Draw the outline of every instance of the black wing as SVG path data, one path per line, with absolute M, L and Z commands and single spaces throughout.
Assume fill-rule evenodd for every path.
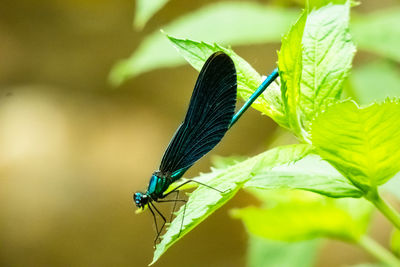
M 166 173 L 171 173 L 184 168 L 188 168 L 217 145 L 225 134 L 229 127 L 234 113 L 236 101 L 237 85 L 237 80 L 235 67 L 233 62 L 230 57 L 222 52 L 216 52 L 208 58 L 201 71 L 198 78 L 193 92 L 185 119 L 176 132 L 163 156 L 160 166 L 160 171 Z

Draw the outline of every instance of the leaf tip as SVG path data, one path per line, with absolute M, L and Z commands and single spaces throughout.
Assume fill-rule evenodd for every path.
M 115 65 L 112 68 L 109 74 L 107 79 L 109 84 L 110 84 L 113 89 L 120 86 L 123 83 L 124 79 L 122 62 L 120 62 Z
M 152 262 L 148 264 L 148 266 L 152 266 L 158 259 L 157 258 L 153 258 Z
M 138 31 L 144 30 L 143 29 L 146 23 L 146 21 L 144 21 L 141 19 L 139 19 L 136 15 L 133 22 L 133 28 Z

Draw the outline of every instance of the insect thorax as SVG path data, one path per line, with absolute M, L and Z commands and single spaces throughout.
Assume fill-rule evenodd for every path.
M 166 175 L 158 171 L 154 172 L 150 179 L 148 188 L 146 194 L 149 195 L 155 200 L 158 198 L 162 197 L 163 194 L 167 189 L 171 183 L 171 180 L 168 175 Z

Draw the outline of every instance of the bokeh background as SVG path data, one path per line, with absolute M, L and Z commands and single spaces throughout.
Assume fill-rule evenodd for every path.
M 188 65 L 174 68 L 164 68 L 145 73 L 113 89 L 107 78 L 113 65 L 120 59 L 128 57 L 138 46 L 145 36 L 180 16 L 216 1 L 172 0 L 150 20 L 143 30 L 133 29 L 132 24 L 135 7 L 134 0 L 43 0 L 39 1 L 19 0 L 1 0 L 0 7 L 0 266 L 146 266 L 152 259 L 155 231 L 151 215 L 147 213 L 136 215 L 131 194 L 137 190 L 144 190 L 152 172 L 158 167 L 159 161 L 171 137 L 184 115 L 198 73 Z M 246 206 L 257 201 L 248 194 L 241 193 L 223 208 L 219 210 L 167 252 L 155 266 L 245 266 L 246 260 L 247 234 L 240 222 L 229 217 L 228 212 L 230 208 Z M 220 145 L 191 169 L 187 176 L 192 176 L 209 170 L 212 155 L 254 155 L 274 145 L 277 137 L 280 133 L 273 121 L 251 109 L 228 134 Z M 317 266 L 336 266 L 372 260 L 363 250 L 340 242 L 329 241 L 322 247 L 317 260 Z M 255 67 L 261 73 L 266 74 L 274 68 L 279 43 L 234 46 L 235 51 Z M 389 224 L 379 216 L 375 216 L 371 235 L 387 245 L 390 232 Z M 389 0 L 376 1 L 370 0 L 355 9 L 360 13 L 398 5 L 399 1 Z M 371 58 L 369 54 L 357 54 L 355 65 Z M 274 1 L 274 5 L 299 6 L 289 1 Z M 269 1 L 252 1 L 267 4 Z

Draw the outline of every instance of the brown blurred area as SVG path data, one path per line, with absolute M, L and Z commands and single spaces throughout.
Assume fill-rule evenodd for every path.
M 156 168 L 168 142 L 184 115 L 197 74 L 190 66 L 154 71 L 133 79 L 118 88 L 112 89 L 106 79 L 114 62 L 131 54 L 145 35 L 178 16 L 213 1 L 171 1 L 147 26 L 143 32 L 135 32 L 132 27 L 134 0 L 44 0 L 40 1 L 18 0 L 1 0 L 0 9 L 0 266 L 145 266 L 151 262 L 155 232 L 151 215 L 147 213 L 136 215 L 131 193 L 146 188 L 149 177 Z M 230 219 L 226 212 L 231 208 L 245 205 L 255 201 L 243 192 L 170 249 L 155 266 L 244 266 L 247 240 L 245 232 L 240 222 Z M 253 155 L 266 149 L 276 127 L 271 120 L 251 109 L 229 133 L 211 155 Z M 273 68 L 279 46 L 275 44 L 234 48 L 238 53 L 265 75 Z M 191 177 L 210 168 L 209 154 L 187 173 Z M 343 255 L 352 253 L 343 248 Z M 363 257 L 364 253 L 352 248 Z
M 0 11 L 0 131 L 0 266 L 144 266 L 151 262 L 155 232 L 151 215 L 147 213 L 136 215 L 132 197 L 133 191 L 145 189 L 151 174 L 156 168 L 168 142 L 184 115 L 198 73 L 189 66 L 172 69 L 164 69 L 148 73 L 126 83 L 122 87 L 113 89 L 108 84 L 107 77 L 111 67 L 116 61 L 131 54 L 144 35 L 177 16 L 200 6 L 194 1 L 181 1 L 173 4 L 179 8 L 170 8 L 171 14 L 163 12 L 142 32 L 135 32 L 132 27 L 134 4 L 133 0 L 97 1 L 84 0 L 13 1 L 2 0 Z M 239 222 L 229 219 L 227 209 L 243 202 L 243 198 L 239 198 L 213 216 L 180 242 L 164 256 L 156 266 L 176 266 L 177 262 L 191 262 L 191 266 L 204 266 L 207 262 L 213 266 L 244 266 L 246 236 Z M 211 154 L 226 155 L 239 154 L 252 155 L 265 149 L 265 143 L 275 126 L 269 119 L 251 110 Z M 237 51 L 256 63 L 257 55 L 272 59 L 257 63 L 266 70 L 273 69 L 276 46 L 260 47 L 244 48 Z M 200 170 L 208 171 L 210 163 L 209 155 L 193 168 L 188 175 L 196 175 Z

